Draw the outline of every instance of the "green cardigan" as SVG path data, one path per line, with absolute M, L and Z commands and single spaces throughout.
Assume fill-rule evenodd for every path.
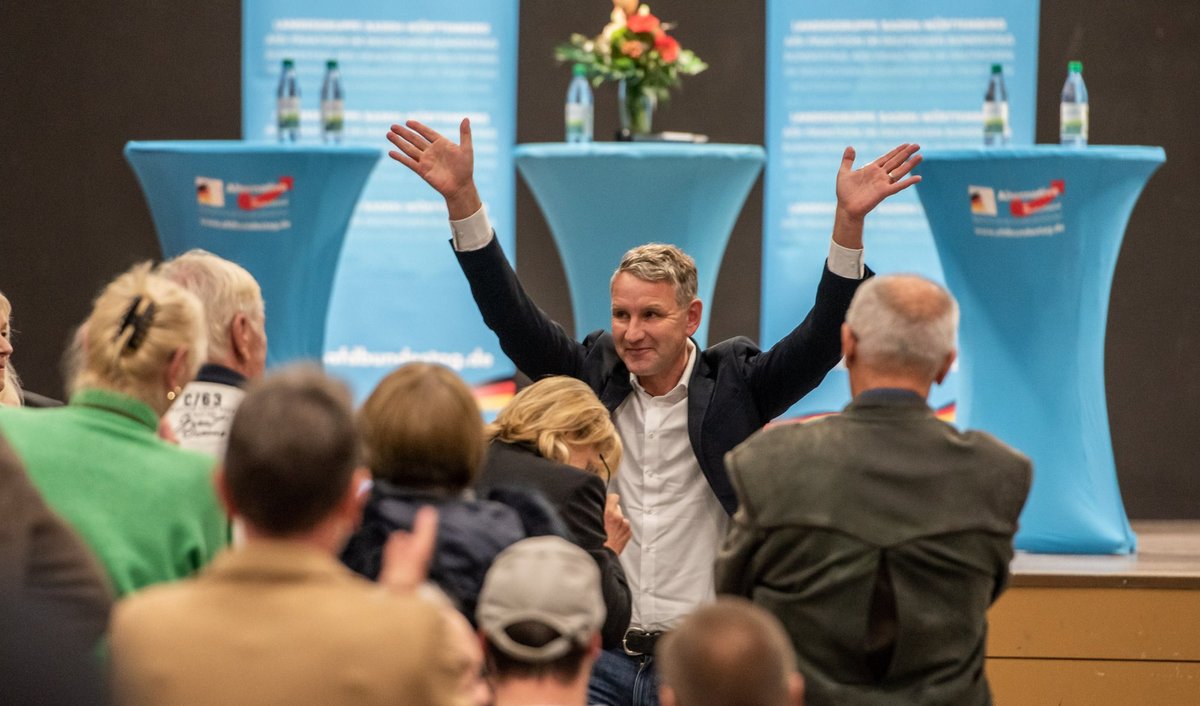
M 187 577 L 207 563 L 228 542 L 227 520 L 218 503 L 212 482 L 213 459 L 167 443 L 157 436 L 158 417 L 148 405 L 124 395 L 100 389 L 83 389 L 73 396 L 68 406 L 50 409 L 0 409 L 0 429 L 16 451 L 46 502 L 78 531 L 104 565 L 119 596 L 148 585 Z

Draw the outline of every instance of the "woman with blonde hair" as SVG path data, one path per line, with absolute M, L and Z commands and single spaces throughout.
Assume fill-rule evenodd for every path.
M 20 406 L 22 401 L 18 379 L 15 373 L 11 368 L 10 359 L 14 349 L 11 342 L 11 327 L 10 323 L 11 303 L 4 294 L 0 291 L 0 406 Z
M 120 275 L 99 294 L 82 329 L 80 369 L 70 388 L 74 390 L 68 406 L 47 410 L 0 409 L 0 427 L 49 505 L 75 528 L 103 564 L 119 596 L 156 582 L 183 578 L 202 566 L 227 542 L 227 526 L 211 484 L 212 460 L 169 444 L 155 434 L 162 416 L 205 358 L 205 318 L 196 298 L 171 282 L 151 274 L 148 262 Z
M 567 525 L 571 541 L 591 554 L 600 568 L 607 614 L 602 636 L 605 648 L 619 648 L 629 623 L 631 607 L 630 592 L 618 557 L 631 535 L 628 521 L 622 516 L 616 494 L 605 495 L 612 471 L 619 465 L 622 447 L 609 413 L 590 388 L 578 379 L 562 376 L 541 379 L 518 393 L 485 430 L 490 441 L 487 461 L 476 485 L 482 492 L 505 487 L 536 491 L 547 499 Z

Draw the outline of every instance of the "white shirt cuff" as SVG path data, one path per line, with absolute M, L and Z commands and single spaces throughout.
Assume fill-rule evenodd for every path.
M 485 206 L 481 206 L 475 213 L 463 219 L 450 221 L 454 250 L 462 252 L 478 250 L 489 244 L 493 237 L 493 232 L 487 216 Z
M 850 279 L 862 279 L 865 273 L 863 249 L 849 249 L 831 241 L 831 245 L 827 264 L 828 268 L 833 274 Z

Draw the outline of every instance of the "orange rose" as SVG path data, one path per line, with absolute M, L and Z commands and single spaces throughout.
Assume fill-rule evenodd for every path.
M 660 28 L 660 22 L 658 18 L 651 14 L 636 14 L 628 17 L 626 24 L 629 30 L 636 33 L 656 33 Z
M 680 46 L 677 40 L 665 34 L 660 34 L 655 41 L 655 48 L 664 62 L 669 63 L 675 62 L 679 56 Z
M 621 52 L 631 59 L 637 59 L 642 56 L 648 47 L 647 45 L 639 41 L 626 40 L 621 47 Z

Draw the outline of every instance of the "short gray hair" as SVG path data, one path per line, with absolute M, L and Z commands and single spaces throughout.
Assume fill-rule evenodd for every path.
M 673 286 L 678 303 L 685 308 L 697 297 L 697 272 L 694 260 L 675 245 L 656 243 L 651 243 L 636 247 L 626 252 L 612 278 L 613 282 L 618 275 L 624 272 L 644 281 L 653 282 L 667 282 Z
M 958 304 L 952 295 L 939 284 L 918 275 L 898 274 L 872 278 L 860 286 L 853 298 L 846 316 L 846 322 L 856 338 L 858 354 L 873 366 L 891 370 L 900 370 L 934 378 L 949 355 L 954 352 L 959 315 Z
M 265 324 L 264 305 L 259 285 L 252 275 L 240 265 L 201 249 L 193 249 L 161 264 L 158 273 L 196 295 L 204 307 L 206 312 L 209 359 L 216 360 L 228 358 L 231 353 L 229 346 L 229 328 L 238 313 L 246 314 L 259 328 Z

